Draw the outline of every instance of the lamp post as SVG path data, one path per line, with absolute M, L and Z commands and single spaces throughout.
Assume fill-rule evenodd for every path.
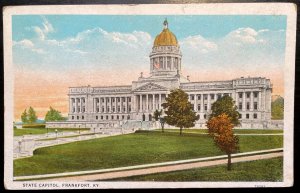
M 59 130 L 55 129 L 56 137 L 57 140 L 57 135 L 58 131 Z
M 165 118 L 164 117 L 160 117 L 159 120 L 162 128 L 162 132 L 164 132 L 164 128 Z
M 20 140 L 18 141 L 19 147 L 19 154 L 21 151 L 21 145 L 22 141 Z

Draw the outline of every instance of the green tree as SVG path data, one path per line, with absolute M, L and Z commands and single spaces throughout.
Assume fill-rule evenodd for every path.
M 279 97 L 271 103 L 271 109 L 272 119 L 283 119 L 284 117 L 284 99 L 283 97 Z
M 182 130 L 183 128 L 187 128 L 195 126 L 195 121 L 199 120 L 199 115 L 196 115 L 196 112 L 193 111 L 193 106 L 188 100 L 188 94 L 183 91 L 183 90 L 179 89 L 175 89 L 170 91 L 170 93 L 166 99 L 166 102 L 162 104 L 164 111 L 166 115 L 165 118 L 165 122 L 170 125 L 175 126 L 180 128 L 180 135 L 182 135 Z
M 237 107 L 235 104 L 234 100 L 229 96 L 226 95 L 224 96 L 213 103 L 211 109 L 212 111 L 209 117 L 209 119 L 216 117 L 224 113 L 228 115 L 228 116 L 232 122 L 233 125 L 236 126 L 240 125 L 239 117 L 240 115 L 238 111 L 237 112 Z
M 162 116 L 162 110 L 160 110 L 160 111 L 156 109 L 154 112 L 153 116 L 156 121 L 158 121 L 159 120 L 161 125 L 162 131 L 163 133 L 164 131 L 164 118 L 160 116 Z
M 28 123 L 28 118 L 27 109 L 25 109 L 21 116 L 22 123 Z
M 231 171 L 231 154 L 234 153 L 238 152 L 239 148 L 239 138 L 233 134 L 233 128 L 234 124 L 233 124 L 231 119 L 227 114 L 223 113 L 222 114 L 215 117 L 213 117 L 207 121 L 207 125 L 209 134 L 213 139 L 215 143 L 219 148 L 221 151 L 225 152 L 228 156 L 228 160 L 227 169 Z
M 35 123 L 37 119 L 36 113 L 34 109 L 31 107 L 30 107 L 28 111 L 28 123 Z
M 57 110 L 56 110 L 50 106 L 50 110 L 46 113 L 45 117 L 45 121 L 55 121 L 64 120 L 64 119 L 61 114 L 61 112 L 60 112 Z

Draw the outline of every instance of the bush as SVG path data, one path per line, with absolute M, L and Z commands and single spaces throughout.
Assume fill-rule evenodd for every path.
M 24 124 L 23 123 L 22 128 L 45 128 L 46 125 L 44 124 Z

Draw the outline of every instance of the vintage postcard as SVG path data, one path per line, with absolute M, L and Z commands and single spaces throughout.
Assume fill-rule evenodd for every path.
M 133 188 L 284 187 L 293 186 L 294 181 L 293 166 L 293 136 L 296 17 L 296 4 L 264 3 L 260 4 L 191 4 L 40 6 L 13 6 L 4 8 L 5 141 L 5 188 L 10 189 L 88 189 Z

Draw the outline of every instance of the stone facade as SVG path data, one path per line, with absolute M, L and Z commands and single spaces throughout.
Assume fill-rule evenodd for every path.
M 282 128 L 282 124 L 274 124 L 271 120 L 271 101 L 272 85 L 269 79 L 262 77 L 242 77 L 231 80 L 223 81 L 191 82 L 188 77 L 184 77 L 182 74 L 181 60 L 182 56 L 176 37 L 168 30 L 166 23 L 163 32 L 156 37 L 155 43 L 150 54 L 150 77 L 143 77 L 143 72 L 137 81 L 132 81 L 131 85 L 118 86 L 98 87 L 84 86 L 86 87 L 69 87 L 69 110 L 68 121 L 47 123 L 47 127 L 119 127 L 131 120 L 133 122 L 153 121 L 152 114 L 157 109 L 162 109 L 161 104 L 165 102 L 165 99 L 170 92 L 170 90 L 179 88 L 185 91 L 189 96 L 189 100 L 193 104 L 195 112 L 201 116 L 197 122 L 195 128 L 205 128 L 205 123 L 211 111 L 211 105 L 219 98 L 225 95 L 232 96 L 241 115 L 241 128 L 277 128 Z

